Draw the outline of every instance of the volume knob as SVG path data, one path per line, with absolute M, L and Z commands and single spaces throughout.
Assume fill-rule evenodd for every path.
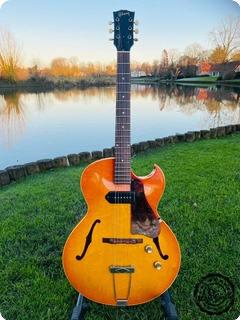
M 162 266 L 161 263 L 162 262 L 157 261 L 155 262 L 153 263 L 155 264 L 153 264 L 156 269 L 159 270 L 160 270 Z
M 146 245 L 145 248 L 144 248 L 147 253 L 152 253 L 153 249 L 151 245 Z

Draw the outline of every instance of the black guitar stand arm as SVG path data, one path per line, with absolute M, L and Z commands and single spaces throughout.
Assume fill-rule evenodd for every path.
M 170 296 L 168 290 L 166 290 L 161 296 L 162 300 L 161 303 L 165 316 L 167 320 L 178 320 L 177 312 L 176 311 L 175 307 L 170 298 Z M 77 303 L 73 310 L 71 320 L 83 320 L 84 318 L 87 307 L 86 298 L 82 295 L 79 292 Z
M 79 293 L 79 294 L 76 306 L 74 308 L 72 313 L 71 320 L 83 320 L 84 318 L 87 307 L 86 299 L 83 295 Z
M 176 310 L 174 305 L 171 300 L 168 290 L 166 290 L 161 296 L 162 299 L 161 304 L 162 307 L 167 320 L 178 320 L 178 318 Z

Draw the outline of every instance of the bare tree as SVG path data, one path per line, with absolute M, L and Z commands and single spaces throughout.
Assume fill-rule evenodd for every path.
M 168 57 L 169 65 L 173 67 L 175 67 L 177 64 L 180 58 L 181 54 L 179 50 L 175 48 L 170 48 L 168 51 Z
M 69 77 L 70 69 L 69 63 L 66 58 L 62 57 L 60 57 L 52 60 L 50 68 L 51 70 L 52 75 L 56 77 L 62 76 Z
M 215 28 L 209 33 L 209 38 L 212 44 L 214 45 L 215 49 L 218 48 L 218 54 L 221 50 L 221 53 L 220 62 L 226 62 L 231 61 L 236 51 L 239 50 L 240 46 L 240 17 L 229 16 L 228 18 L 227 18 L 223 21 Z
M 22 56 L 22 49 L 18 42 L 13 35 L 8 29 L 4 28 L 0 28 L 0 65 L 1 77 L 8 80 L 12 81 L 16 81 L 17 78 L 16 73 L 16 69 L 19 68 L 21 62 Z
M 193 43 L 185 48 L 184 55 L 189 57 L 194 60 L 195 60 L 197 65 L 201 62 L 204 61 L 208 61 L 209 55 L 210 57 L 210 52 L 209 52 L 205 49 L 198 43 Z

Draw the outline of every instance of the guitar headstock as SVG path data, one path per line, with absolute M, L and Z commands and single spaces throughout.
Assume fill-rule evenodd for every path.
M 134 32 L 138 33 L 137 29 L 134 30 L 134 24 L 138 26 L 138 21 L 134 22 L 134 14 L 136 13 L 126 10 L 118 10 L 120 11 L 113 12 L 114 22 L 110 21 L 109 24 L 114 24 L 114 30 L 110 29 L 109 31 L 110 33 L 114 32 L 114 39 L 109 39 L 114 41 L 114 45 L 116 46 L 118 52 L 119 51 L 130 51 L 131 48 L 135 41 L 139 40 L 138 39 L 134 39 Z

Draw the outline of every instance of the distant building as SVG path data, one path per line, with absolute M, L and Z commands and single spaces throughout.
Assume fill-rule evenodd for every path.
M 211 66 L 212 65 L 208 62 L 201 62 L 199 66 L 198 67 L 196 74 L 198 76 L 210 75 L 209 74 L 210 70 Z
M 230 61 L 232 62 L 224 63 L 217 63 L 205 62 L 201 62 L 197 70 L 196 75 L 199 76 L 204 76 L 204 75 L 212 77 L 218 77 L 223 76 L 226 74 L 233 74 L 237 72 L 240 72 L 240 66 L 239 61 Z
M 217 63 L 213 63 L 212 65 L 211 63 L 211 67 L 209 72 L 209 76 L 212 77 L 219 77 L 221 74 L 221 64 Z
M 237 67 L 236 65 L 235 72 L 235 73 L 240 72 L 240 63 Z
M 199 76 L 205 76 L 203 75 L 218 77 L 221 75 L 220 68 L 221 64 L 219 63 L 201 62 L 197 70 L 196 75 Z
M 137 77 L 146 76 L 146 72 L 144 70 L 138 69 L 136 69 L 131 72 L 131 77 Z

